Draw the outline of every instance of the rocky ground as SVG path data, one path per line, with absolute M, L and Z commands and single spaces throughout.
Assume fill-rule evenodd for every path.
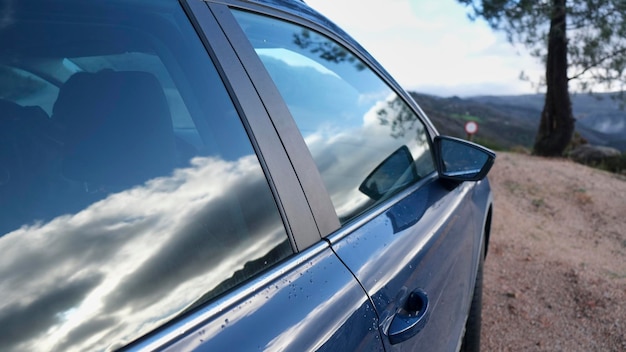
M 549 159 L 509 153 L 498 153 L 498 158 L 489 176 L 493 188 L 495 204 L 491 240 L 485 268 L 483 310 L 482 351 L 626 351 L 626 177 L 597 170 L 570 161 Z

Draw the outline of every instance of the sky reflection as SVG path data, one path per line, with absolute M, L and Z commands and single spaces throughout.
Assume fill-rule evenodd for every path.
M 272 249 L 287 242 L 280 218 L 272 205 L 273 200 L 255 156 L 250 155 L 231 162 L 209 157 L 194 157 L 189 168 L 175 170 L 172 176 L 154 179 L 141 186 L 110 195 L 75 214 L 59 216 L 49 222 L 30 224 L 0 237 L 0 324 L 0 351 L 31 350 L 104 350 L 113 343 L 133 339 L 171 318 L 241 269 L 249 261 L 262 257 Z M 238 197 L 241 193 L 247 195 L 244 208 L 240 206 Z

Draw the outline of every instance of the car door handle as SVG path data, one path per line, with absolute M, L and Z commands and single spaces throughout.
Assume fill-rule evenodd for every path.
M 427 322 L 430 315 L 428 297 L 424 291 L 418 289 L 410 293 L 403 307 L 398 310 L 393 318 L 388 330 L 388 336 L 391 344 L 396 344 L 405 341 L 414 336 L 423 329 Z

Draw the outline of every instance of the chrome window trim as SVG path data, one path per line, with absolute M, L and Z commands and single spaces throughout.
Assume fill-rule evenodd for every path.
M 385 201 L 375 206 L 346 223 L 342 228 L 331 234 L 325 237 L 333 244 L 348 236 L 356 230 L 373 219 L 377 217 L 402 200 L 412 193 L 425 186 L 429 183 L 434 182 L 439 178 L 437 172 L 433 171 L 414 184 L 399 192 Z
M 199 328 L 216 316 L 268 286 L 273 282 L 277 281 L 284 275 L 295 270 L 302 265 L 308 262 L 314 257 L 330 249 L 329 243 L 321 239 L 320 241 L 303 252 L 295 254 L 283 262 L 256 276 L 232 291 L 228 291 L 222 296 L 204 306 L 173 322 L 165 325 L 126 346 L 122 350 L 135 351 L 154 351 L 166 349 L 191 332 Z

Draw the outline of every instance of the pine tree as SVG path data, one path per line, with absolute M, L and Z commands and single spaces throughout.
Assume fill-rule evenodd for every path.
M 533 149 L 533 154 L 545 156 L 561 156 L 571 140 L 575 125 L 569 94 L 569 82 L 574 81 L 576 90 L 592 93 L 594 88 L 601 87 L 610 90 L 619 90 L 615 97 L 624 101 L 624 89 L 626 82 L 626 0 L 456 0 L 470 8 L 470 19 L 483 18 L 493 29 L 503 31 L 511 43 L 520 43 L 526 46 L 534 56 L 542 60 L 546 67 L 545 76 L 546 94 L 544 106 Z

